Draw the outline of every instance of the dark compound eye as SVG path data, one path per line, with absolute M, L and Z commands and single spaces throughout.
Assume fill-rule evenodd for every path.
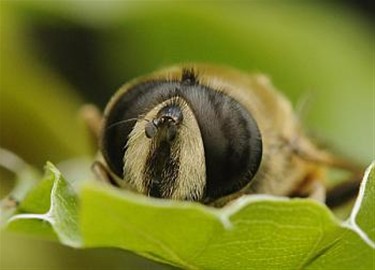
M 262 157 L 262 143 L 260 131 L 250 112 L 234 99 L 226 94 L 196 82 L 195 78 L 190 76 L 188 81 L 152 81 L 141 83 L 128 90 L 113 103 L 111 108 L 105 114 L 106 119 L 101 146 L 102 153 L 112 171 L 121 178 L 123 177 L 123 159 L 129 134 L 134 126 L 135 122 L 128 122 L 110 129 L 105 128 L 124 119 L 138 118 L 165 101 L 177 96 L 185 100 L 191 109 L 198 123 L 202 138 L 204 149 L 206 173 L 206 181 L 202 201 L 211 201 L 226 195 L 239 191 L 249 183 L 259 168 Z M 153 138 L 158 131 L 158 122 L 163 118 L 173 120 L 167 130 L 167 137 L 169 141 L 173 140 L 177 133 L 176 124 L 184 117 L 177 105 L 168 107 L 160 111 L 156 122 L 152 120 L 145 126 L 145 135 L 149 138 Z M 189 166 L 189 164 L 180 164 L 179 166 Z
M 201 131 L 205 150 L 206 170 L 207 177 L 205 195 L 207 201 L 211 201 L 226 195 L 239 191 L 250 182 L 258 170 L 262 156 L 262 144 L 261 135 L 257 125 L 251 114 L 244 107 L 231 97 L 223 93 L 204 88 L 196 90 L 202 93 L 199 98 L 194 100 L 195 104 L 197 118 Z

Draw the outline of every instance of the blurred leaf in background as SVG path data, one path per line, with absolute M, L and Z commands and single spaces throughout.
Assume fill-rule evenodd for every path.
M 78 125 L 77 112 L 80 105 L 78 94 L 73 92 L 72 87 L 67 84 L 61 76 L 41 63 L 33 49 L 33 45 L 28 34 L 30 30 L 23 22 L 20 15 L 13 10 L 2 8 L 6 4 L 2 3 L 1 14 L 1 45 L 0 49 L 1 63 L 1 73 L 0 82 L 1 92 L 0 101 L 1 145 L 17 153 L 29 162 L 40 166 L 44 164 L 46 159 L 60 160 L 86 153 L 88 149 L 86 139 L 82 131 L 83 127 Z
M 65 159 L 90 154 L 89 144 L 83 126 L 77 119 L 79 107 L 86 102 L 93 102 L 103 108 L 110 96 L 127 80 L 170 64 L 195 61 L 221 63 L 248 71 L 263 72 L 270 76 L 275 86 L 283 91 L 295 104 L 307 94 L 312 97 L 308 109 L 308 115 L 305 125 L 327 145 L 354 159 L 367 164 L 374 158 L 374 128 L 373 71 L 374 47 L 373 24 L 358 13 L 337 2 L 296 1 L 184 2 L 177 3 L 156 1 L 67 1 L 1 1 L 0 88 L 0 146 L 10 149 L 28 162 L 40 167 L 47 160 L 58 162 Z M 8 235 L 1 235 L 1 265 L 5 268 L 29 267 L 63 269 L 67 266 L 65 258 L 73 258 L 70 265 L 78 267 L 94 265 L 100 261 L 98 257 L 108 261 L 115 256 L 115 261 L 127 260 L 121 252 L 97 251 L 77 251 L 54 245 Z M 152 264 L 133 256 L 127 261 L 141 269 Z M 21 260 L 15 253 L 25 254 Z M 1 180 L 2 187 L 10 183 Z M 115 264 L 108 263 L 108 267 L 116 268 Z

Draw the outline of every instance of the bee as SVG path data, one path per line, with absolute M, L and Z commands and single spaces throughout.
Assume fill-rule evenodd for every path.
M 273 86 L 266 76 L 258 74 L 249 74 L 227 67 L 204 64 L 185 64 L 170 67 L 126 83 L 110 100 L 104 111 L 104 115 L 90 118 L 96 120 L 93 128 L 99 141 L 99 156 L 93 167 L 99 178 L 116 186 L 152 197 L 176 200 L 195 201 L 215 206 L 222 206 L 245 194 L 268 194 L 293 197 L 308 197 L 325 202 L 326 190 L 324 181 L 327 166 L 348 167 L 347 162 L 342 162 L 329 153 L 320 149 L 305 135 L 289 100 Z

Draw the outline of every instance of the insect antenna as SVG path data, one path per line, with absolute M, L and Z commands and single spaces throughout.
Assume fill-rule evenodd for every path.
M 129 118 L 131 119 L 127 119 L 123 120 L 113 123 L 106 128 L 107 130 L 122 124 L 124 124 L 132 121 L 136 121 L 140 119 L 137 118 Z
M 123 120 L 113 123 L 106 128 L 107 130 L 117 126 L 123 124 L 134 121 L 143 120 L 147 122 L 151 121 L 145 118 L 142 119 L 138 118 L 130 118 L 128 119 Z

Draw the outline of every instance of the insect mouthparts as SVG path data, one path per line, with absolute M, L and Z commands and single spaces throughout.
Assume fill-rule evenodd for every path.
M 151 139 L 157 137 L 160 141 L 164 141 L 171 142 L 175 139 L 177 132 L 178 125 L 182 122 L 183 116 L 181 109 L 175 105 L 168 105 L 160 110 L 155 118 L 151 121 L 146 124 L 145 129 L 145 134 L 147 138 Z

